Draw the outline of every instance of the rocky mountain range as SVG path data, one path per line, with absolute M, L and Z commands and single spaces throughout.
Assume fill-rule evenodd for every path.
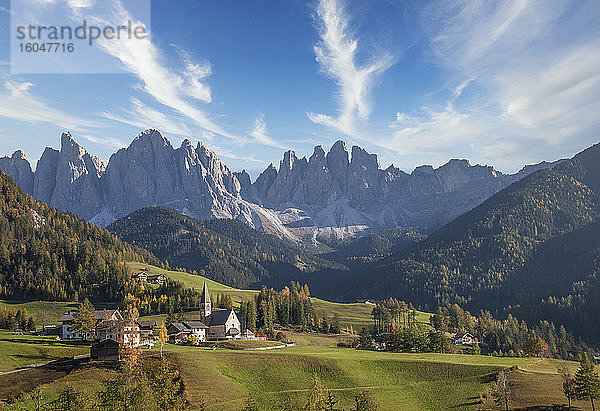
M 409 174 L 393 166 L 382 170 L 376 156 L 357 146 L 352 147 L 351 157 L 343 141 L 336 142 L 327 153 L 318 145 L 309 158 L 298 158 L 294 151 L 286 151 L 278 169 L 272 163 L 253 183 L 247 172 L 232 172 L 218 156 L 201 143 L 195 147 L 187 139 L 176 149 L 159 131 L 150 129 L 141 133 L 129 145 L 113 154 L 107 163 L 90 154 L 74 140 L 70 133 L 62 133 L 60 151 L 47 146 L 34 171 L 25 154 L 19 150 L 10 157 L 0 158 L 0 169 L 12 177 L 25 192 L 59 209 L 72 212 L 91 222 L 106 225 L 142 207 L 158 205 L 167 206 L 197 218 L 237 218 L 257 229 L 295 240 L 309 236 L 315 239 L 345 238 L 392 227 L 409 227 L 425 232 L 432 231 L 478 205 L 497 192 L 538 169 L 551 167 L 554 163 L 542 163 L 524 168 L 516 174 L 502 174 L 490 166 L 470 165 L 467 160 L 452 160 L 435 170 L 432 166 L 421 166 Z

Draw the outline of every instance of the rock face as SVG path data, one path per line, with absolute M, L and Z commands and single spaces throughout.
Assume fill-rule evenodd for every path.
M 60 151 L 54 149 L 47 146 L 37 164 L 34 181 L 34 189 L 33 196 L 38 200 L 46 203 L 50 203 L 56 186 L 56 172 Z
M 62 134 L 60 151 L 47 147 L 33 172 L 22 150 L 9 157 L 0 158 L 0 168 L 37 199 L 62 210 L 73 212 L 87 220 L 104 226 L 142 207 L 153 205 L 164 205 L 198 218 L 237 218 L 256 228 L 294 239 L 310 235 L 314 238 L 354 236 L 364 232 L 393 227 L 410 227 L 427 232 L 446 223 L 479 204 L 506 186 L 538 169 L 551 167 L 555 163 L 543 163 L 525 168 L 515 175 L 504 175 L 487 166 L 472 166 L 465 160 L 452 160 L 438 169 L 423 165 L 408 174 L 393 166 L 381 170 L 376 156 L 355 145 L 350 156 L 343 140 L 336 142 L 327 153 L 317 145 L 309 159 L 297 157 L 294 151 L 286 151 L 277 170 L 271 163 L 253 184 L 245 171 L 234 173 L 214 153 L 201 143 L 194 147 L 188 139 L 177 149 L 156 130 L 146 130 L 134 139 L 129 146 L 114 153 L 107 164 L 89 153 L 75 141 L 70 133 Z
M 46 148 L 37 165 L 35 173 L 31 171 L 30 165 L 23 153 L 19 150 L 11 157 L 0 158 L 0 169 L 12 176 L 19 185 L 37 199 L 65 211 L 70 211 L 91 222 L 106 225 L 142 207 L 150 205 L 166 205 L 199 218 L 217 217 L 222 218 L 239 218 L 251 224 L 260 223 L 251 207 L 241 198 L 241 186 L 237 178 L 214 153 L 201 144 L 194 148 L 188 139 L 176 150 L 157 130 L 146 130 L 133 140 L 129 146 L 112 155 L 108 164 L 91 155 L 75 141 L 70 133 L 64 133 L 61 138 L 61 150 Z
M 4 157 L 0 158 L 0 169 L 4 171 L 8 175 L 13 178 L 16 184 L 20 186 L 26 193 L 33 194 L 34 180 L 34 174 L 32 171 L 29 161 L 22 150 L 16 150 L 11 157 Z
M 70 133 L 63 133 L 61 139 L 61 147 L 56 164 L 55 185 L 49 204 L 54 207 L 72 212 L 86 219 L 90 219 L 101 211 L 103 204 L 103 198 L 100 186 L 100 180 L 104 172 L 105 166 L 101 160 L 91 155 L 75 141 Z
M 381 170 L 376 156 L 357 146 L 352 147 L 351 158 L 343 141 L 337 141 L 327 154 L 317 145 L 308 161 L 304 158 L 298 159 L 293 151 L 286 152 L 278 171 L 271 165 L 263 172 L 252 186 L 255 190 L 245 189 L 255 194 L 253 200 L 274 211 L 287 227 L 293 227 L 300 235 L 305 234 L 342 237 L 364 231 L 373 231 L 393 227 L 410 227 L 427 232 L 447 223 L 453 219 L 481 203 L 503 188 L 538 169 L 551 167 L 556 163 L 545 163 L 526 167 L 517 174 L 505 175 L 488 166 L 471 166 L 467 160 L 452 160 L 437 169 L 430 166 L 420 166 L 409 175 L 393 166 Z
M 125 149 L 121 149 L 110 158 L 102 183 L 106 206 L 104 218 L 117 218 L 148 205 L 165 205 L 201 219 L 212 217 L 225 218 L 240 218 L 251 223 L 251 210 L 243 201 L 240 194 L 241 187 L 237 178 L 215 154 L 200 143 L 194 148 L 189 140 L 185 140 L 177 150 L 156 130 L 147 130 L 141 134 Z

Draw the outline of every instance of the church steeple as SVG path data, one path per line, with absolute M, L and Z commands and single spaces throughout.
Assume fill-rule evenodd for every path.
M 206 318 L 211 315 L 212 311 L 212 305 L 208 288 L 205 281 L 203 288 L 200 311 L 202 321 L 205 322 Z

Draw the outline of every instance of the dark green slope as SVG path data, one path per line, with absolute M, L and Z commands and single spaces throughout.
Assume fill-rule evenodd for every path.
M 390 228 L 376 233 L 371 233 L 359 238 L 348 241 L 342 244 L 338 244 L 335 251 L 326 254 L 322 254 L 322 257 L 333 261 L 337 261 L 352 268 L 363 266 L 366 263 L 371 263 L 382 259 L 394 253 L 402 252 L 411 248 L 426 238 L 426 235 L 411 229 Z
M 593 340 L 600 340 L 599 332 L 586 324 L 598 319 L 600 307 L 598 303 L 598 261 L 600 232 L 598 222 L 600 200 L 600 145 L 595 145 L 551 170 L 539 171 L 510 186 L 471 211 L 452 222 L 409 251 L 391 256 L 352 276 L 348 281 L 353 297 L 386 297 L 390 295 L 407 300 L 429 309 L 449 303 L 458 303 L 472 310 L 510 311 L 527 320 L 549 319 Z
M 107 229 L 124 240 L 150 250 L 158 257 L 167 261 L 173 267 L 181 267 L 191 271 L 196 270 L 216 281 L 239 288 L 258 288 L 262 285 L 278 287 L 300 278 L 303 274 L 312 273 L 334 267 L 334 263 L 311 256 L 301 251 L 292 243 L 254 230 L 242 222 L 224 219 L 199 221 L 165 207 L 148 207 L 136 211 L 110 225 Z
M 86 297 L 106 301 L 115 301 L 121 299 L 125 283 L 128 279 L 128 270 L 124 262 L 132 260 L 157 264 L 158 260 L 148 252 L 124 243 L 104 229 L 88 223 L 73 215 L 59 211 L 43 203 L 38 202 L 24 192 L 5 174 L 0 171 L 0 297 L 11 299 L 75 300 Z

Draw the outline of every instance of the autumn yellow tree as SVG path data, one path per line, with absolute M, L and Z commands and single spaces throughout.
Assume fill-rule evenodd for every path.
M 168 341 L 168 336 L 167 329 L 164 323 L 165 322 L 161 322 L 160 329 L 159 327 L 158 341 L 160 345 L 160 353 L 161 359 L 163 356 L 163 348 L 164 344 Z

